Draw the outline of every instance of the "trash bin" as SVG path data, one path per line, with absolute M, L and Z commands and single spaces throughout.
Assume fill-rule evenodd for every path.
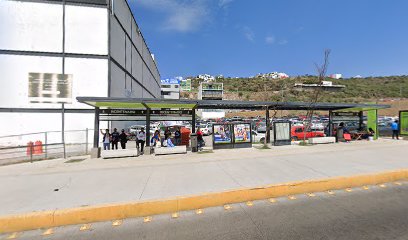
M 192 152 L 198 152 L 198 146 L 197 135 L 196 133 L 192 133 L 190 136 L 191 144 Z

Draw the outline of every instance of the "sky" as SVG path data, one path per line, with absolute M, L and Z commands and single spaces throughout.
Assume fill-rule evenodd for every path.
M 292 76 L 309 74 L 316 75 L 316 64 L 322 64 L 325 49 L 331 50 L 328 74 L 341 73 L 346 77 L 358 76 L 374 76 L 408 75 L 408 0 L 225 0 L 128 0 L 134 15 L 151 51 L 155 56 L 162 79 L 178 76 L 194 76 L 201 74 L 222 75 L 232 77 L 246 77 L 273 71 L 284 72 Z

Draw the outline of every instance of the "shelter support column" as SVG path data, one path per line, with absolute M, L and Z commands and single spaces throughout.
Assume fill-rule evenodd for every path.
M 194 107 L 192 110 L 192 133 L 196 133 L 196 110 Z
M 150 137 L 151 139 L 150 132 L 150 116 L 151 112 L 150 108 L 147 109 L 146 120 L 146 146 L 149 147 L 150 145 Z
M 332 120 L 333 116 L 333 112 L 331 111 L 329 111 L 329 121 L 328 132 L 329 130 L 328 136 L 332 136 L 333 134 L 333 122 Z
M 360 111 L 359 114 L 359 130 L 362 130 L 363 124 L 363 119 L 364 121 L 363 116 L 363 111 Z
M 94 132 L 93 147 L 91 151 L 91 158 L 98 158 L 100 157 L 100 153 L 101 151 L 99 147 L 99 107 L 95 107 L 94 127 Z
M 266 143 L 270 143 L 270 122 L 269 107 L 267 107 L 266 110 Z

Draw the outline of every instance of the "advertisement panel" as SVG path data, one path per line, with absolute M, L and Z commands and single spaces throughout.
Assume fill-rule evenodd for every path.
M 72 103 L 72 74 L 42 73 L 29 73 L 28 98 L 30 103 Z
M 250 124 L 243 123 L 241 124 L 235 124 L 234 127 L 234 143 L 251 143 L 251 128 Z
M 214 125 L 213 128 L 214 128 L 213 130 L 214 144 L 232 144 L 231 125 Z
M 408 135 L 408 111 L 400 111 L 399 122 L 400 120 L 400 134 L 403 135 Z
M 378 133 L 378 127 L 377 121 L 378 123 L 377 116 L 377 110 L 369 110 L 371 111 L 367 111 L 367 130 L 371 128 L 372 129 L 374 130 L 375 134 L 374 139 L 378 139 L 379 134 Z

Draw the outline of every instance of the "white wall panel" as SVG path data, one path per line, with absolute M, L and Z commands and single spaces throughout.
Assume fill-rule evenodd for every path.
M 68 107 L 82 108 L 90 108 L 87 105 L 81 104 L 76 101 L 76 97 L 81 96 L 108 97 L 108 59 L 93 59 L 71 58 L 66 58 L 65 63 L 65 74 L 73 74 L 73 85 L 72 89 L 73 95 L 74 100 L 72 105 L 68 105 Z
M 132 97 L 137 98 L 142 98 L 143 90 L 143 89 L 138 83 L 134 81 L 133 83 L 132 96 Z
M 113 97 L 124 97 L 125 95 L 125 74 L 116 64 L 112 63 L 111 66 L 111 78 L 112 82 L 111 83 L 111 87 L 110 96 Z
M 62 52 L 62 31 L 63 9 L 61 4 L 49 4 L 21 1 L 16 1 L 0 0 L 0 49 L 32 51 L 58 52 Z
M 139 80 L 142 84 L 147 85 L 148 83 L 149 82 L 147 77 L 148 75 L 149 70 L 148 69 L 146 65 L 144 63 L 143 65 L 143 69 L 142 73 L 143 71 L 143 76 L 142 80 Z M 151 87 L 150 85 L 149 87 Z
M 60 105 L 41 104 L 37 103 L 35 104 L 29 103 L 28 94 L 29 73 L 62 73 L 62 58 L 54 57 L 25 56 L 9 55 L 0 55 L 0 71 L 1 75 L 0 82 L 1 87 L 0 88 L 0 107 L 16 108 L 23 107 L 60 107 Z
M 132 50 L 133 46 L 130 39 L 126 36 L 126 68 L 128 72 L 131 72 L 132 71 L 131 67 L 132 69 L 132 63 L 131 65 L 132 57 Z
M 117 21 L 117 20 L 112 17 L 111 18 L 111 30 L 110 34 L 111 40 L 110 46 L 111 44 L 111 56 L 123 66 L 125 66 L 125 34 L 119 25 Z
M 140 51 L 141 49 L 143 39 L 141 35 L 140 31 L 134 20 L 132 20 L 132 40 L 133 42 Z
M 132 81 L 133 81 L 131 77 L 130 76 L 126 74 L 126 90 L 129 90 L 127 91 L 132 92 L 133 85 Z M 126 96 L 129 97 L 130 97 L 131 94 L 130 94 L 128 95 Z
M 73 53 L 94 54 L 107 55 L 108 51 L 108 16 L 106 8 L 101 8 L 77 6 L 72 6 L 66 5 L 66 25 L 65 27 L 66 31 L 65 48 L 66 52 Z
M 132 74 L 138 81 L 142 82 L 142 68 L 143 64 L 142 60 L 140 56 L 136 51 L 135 48 L 132 48 Z
M 141 51 L 142 55 L 146 62 L 147 62 L 148 58 L 152 58 L 151 57 L 150 53 L 145 42 L 142 43 L 142 47 Z
M 125 29 L 130 36 L 131 34 L 131 22 L 132 16 L 128 7 L 127 8 L 126 0 L 112 0 L 113 2 L 113 9 L 114 13 L 120 21 L 122 25 Z
M 0 113 L 0 136 L 34 133 L 52 131 L 61 131 L 61 113 Z M 93 129 L 94 125 L 94 114 L 90 113 L 65 113 L 65 131 L 74 130 L 78 130 Z M 9 145 L 25 145 L 30 141 L 34 142 L 38 140 L 45 142 L 44 134 L 35 134 L 33 135 L 29 135 L 18 138 L 4 138 L 0 140 L 0 144 Z M 67 143 L 76 143 L 85 141 L 85 136 L 84 132 L 80 133 L 74 133 L 66 132 L 66 139 Z M 61 143 L 61 132 L 56 133 L 48 133 L 48 143 Z M 100 122 L 100 128 L 106 128 L 108 122 Z M 88 141 L 92 142 L 94 140 L 90 137 Z M 89 136 L 93 136 L 91 132 L 89 132 Z

